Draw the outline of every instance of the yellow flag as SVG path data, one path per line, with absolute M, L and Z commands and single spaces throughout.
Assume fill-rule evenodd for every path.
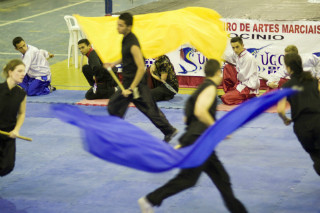
M 220 61 L 227 44 L 227 33 L 224 28 L 224 23 L 220 20 L 221 16 L 213 10 L 207 8 L 195 7 L 189 7 L 187 8 L 164 12 L 139 15 L 134 15 L 132 32 L 136 35 L 140 43 L 143 54 L 145 58 L 154 58 L 165 54 L 175 50 L 184 44 L 190 44 L 208 58 L 212 59 L 216 59 Z M 83 31 L 88 39 L 93 45 L 96 51 L 103 63 L 111 63 L 121 58 L 121 43 L 123 35 L 118 34 L 117 27 L 117 23 L 118 17 L 112 17 L 108 16 L 102 17 L 83 17 L 78 15 L 74 15 Z

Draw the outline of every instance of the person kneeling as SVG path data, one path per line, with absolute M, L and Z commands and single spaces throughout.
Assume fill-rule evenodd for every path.
M 82 67 L 82 71 L 86 79 L 91 87 L 87 92 L 85 96 L 87 100 L 102 99 L 106 99 L 111 97 L 115 93 L 116 89 L 116 83 L 111 76 L 107 70 L 103 68 L 102 63 L 100 59 L 90 43 L 87 39 L 82 39 L 78 41 L 78 48 L 82 54 L 88 56 L 88 63 Z M 117 71 L 117 67 L 113 67 L 112 69 L 115 74 Z
M 38 48 L 28 44 L 24 41 L 22 37 L 15 37 L 12 42 L 15 49 L 21 53 L 22 60 L 25 66 L 25 76 L 23 80 L 24 81 L 18 84 L 25 90 L 28 96 L 33 96 L 46 95 L 57 89 L 51 85 L 51 73 L 49 64 L 48 59 L 54 57 L 54 55 L 45 50 Z
M 154 83 L 155 89 L 154 87 L 151 91 L 152 96 L 156 102 L 161 101 L 165 101 L 173 99 L 175 94 L 178 92 L 179 86 L 177 78 L 174 69 L 174 67 L 167 56 L 165 55 L 161 55 L 163 56 L 158 57 L 152 66 L 151 65 L 150 72 L 151 76 L 155 79 Z
M 93 74 L 93 78 L 95 83 L 93 85 L 87 92 L 84 97 L 89 100 L 100 99 L 107 99 L 111 97 L 115 92 L 117 90 L 115 81 L 112 78 L 108 72 L 108 71 L 101 67 L 94 67 Z M 113 68 L 114 73 L 117 70 Z

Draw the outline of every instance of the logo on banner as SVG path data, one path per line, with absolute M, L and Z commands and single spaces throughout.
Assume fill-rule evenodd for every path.
M 275 73 L 276 73 L 283 64 L 283 56 L 285 55 L 279 54 L 274 54 L 267 51 L 264 49 L 272 45 L 271 43 L 260 48 L 248 48 L 247 51 L 249 52 L 256 58 L 258 66 L 258 71 L 260 74 L 264 73 L 268 75 Z
M 154 63 L 155 59 L 146 59 L 145 62 L 145 64 L 147 68 L 152 67 L 150 66 Z
M 205 62 L 207 60 L 205 56 L 204 56 L 199 52 L 195 49 L 190 47 L 187 47 L 180 49 L 180 58 L 186 63 L 179 63 L 179 67 L 183 70 L 178 73 L 183 74 L 187 74 L 192 72 L 196 72 L 202 70 L 202 66 Z
M 271 44 L 264 46 L 260 48 L 248 48 L 247 51 L 251 53 L 256 59 L 258 54 L 258 53 L 265 48 L 271 45 Z
M 320 57 L 320 52 L 316 52 L 312 54 L 316 55 L 318 57 Z
M 272 66 L 268 66 L 268 74 L 276 73 L 277 71 L 280 67 Z
M 261 71 L 259 67 L 260 72 L 265 70 L 265 68 L 266 66 L 268 70 L 268 74 L 272 74 L 277 72 L 279 68 L 283 65 L 283 59 L 284 55 L 282 54 L 279 55 L 270 53 L 271 52 L 263 52 L 265 53 L 260 55 L 261 59 L 262 70 Z

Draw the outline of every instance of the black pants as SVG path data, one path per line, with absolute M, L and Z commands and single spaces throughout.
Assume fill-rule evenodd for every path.
M 160 206 L 163 200 L 184 190 L 193 187 L 197 182 L 202 172 L 205 172 L 210 178 L 217 188 L 221 194 L 225 204 L 229 211 L 235 213 L 240 213 L 247 212 L 244 206 L 235 196 L 232 190 L 229 176 L 223 166 L 214 152 L 211 155 L 203 165 L 199 167 L 187 169 L 183 169 L 172 179 L 164 185 L 152 192 L 147 195 L 147 200 L 155 206 Z
M 111 97 L 109 102 L 108 109 L 109 114 L 123 118 L 130 102 L 133 102 L 138 109 L 149 118 L 152 123 L 158 128 L 160 129 L 162 133 L 166 135 L 171 133 L 174 131 L 174 127 L 169 123 L 165 116 L 162 112 L 158 107 L 152 97 L 149 89 L 146 83 L 141 82 L 138 86 L 138 89 L 141 97 L 137 99 L 133 99 L 133 94 L 128 97 L 124 97 L 121 90 L 119 90 Z M 124 83 L 124 86 L 127 87 L 127 83 Z
M 304 149 L 310 156 L 313 162 L 313 166 L 317 174 L 320 176 L 320 115 L 316 114 L 310 114 L 306 115 L 301 115 L 298 120 L 294 122 L 294 131 L 299 141 Z
M 85 98 L 89 100 L 100 99 L 107 99 L 111 97 L 115 92 L 115 88 L 113 87 L 109 87 L 103 86 L 103 87 L 98 85 L 97 90 L 96 88 L 96 93 L 93 92 L 93 87 L 90 88 L 85 95 Z
M 15 164 L 16 144 L 16 140 L 12 138 L 7 137 L 9 136 L 0 135 L 0 176 L 4 176 L 8 174 L 12 171 L 13 171 Z
M 320 176 L 320 151 L 315 151 L 313 152 L 309 152 L 309 154 L 311 158 L 312 159 L 314 164 L 313 165 L 314 169 L 319 176 Z
M 155 88 L 154 87 L 151 91 L 151 94 L 154 99 L 156 102 L 161 101 L 167 101 L 173 99 L 174 95 L 176 94 L 172 92 L 167 88 L 166 88 L 164 84 L 160 84 L 160 85 Z
M 231 187 L 231 184 L 229 176 L 227 172 L 218 158 L 214 152 L 213 151 L 205 163 L 198 167 L 186 169 L 182 169 L 176 176 L 161 187 L 150 193 L 147 196 L 148 201 L 155 206 L 160 206 L 163 200 L 184 190 L 193 187 L 197 182 L 202 172 L 205 172 L 210 178 L 217 188 L 221 194 L 225 204 L 229 211 L 235 213 L 243 213 L 247 212 L 244 206 L 235 196 Z M 202 133 L 192 128 L 188 128 L 187 132 L 184 133 L 179 139 L 180 144 L 183 146 L 193 144 Z
M 82 71 L 86 79 L 90 86 L 93 86 L 95 82 L 93 78 L 94 73 L 93 72 L 92 68 L 87 64 L 88 65 L 84 65 L 82 68 Z

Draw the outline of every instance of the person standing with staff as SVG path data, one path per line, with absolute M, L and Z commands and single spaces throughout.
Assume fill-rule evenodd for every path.
M 15 138 L 19 136 L 19 131 L 23 123 L 25 118 L 26 106 L 26 93 L 21 87 L 17 85 L 23 81 L 25 74 L 25 65 L 21 60 L 17 59 L 13 59 L 7 63 L 7 64 L 4 68 L 3 72 L 6 78 L 6 81 L 0 84 L 0 130 L 4 131 L 9 133 L 9 136 L 0 134 L 0 176 L 4 176 L 10 173 L 14 168 L 15 164 L 16 142 Z
M 165 135 L 164 141 L 168 142 L 177 134 L 178 130 L 171 125 L 165 116 L 160 110 L 153 99 L 150 90 L 147 85 L 147 77 L 145 67 L 144 59 L 139 42 L 135 34 L 131 32 L 133 23 L 133 16 L 129 13 L 124 13 L 119 16 L 117 27 L 119 34 L 123 34 L 122 47 L 122 58 L 115 62 L 111 63 L 105 63 L 104 67 L 109 70 L 118 64 L 122 63 L 123 86 L 125 90 L 118 90 L 110 99 L 108 109 L 109 114 L 123 118 L 130 102 L 133 102 L 138 109 L 149 118 L 154 125 Z

